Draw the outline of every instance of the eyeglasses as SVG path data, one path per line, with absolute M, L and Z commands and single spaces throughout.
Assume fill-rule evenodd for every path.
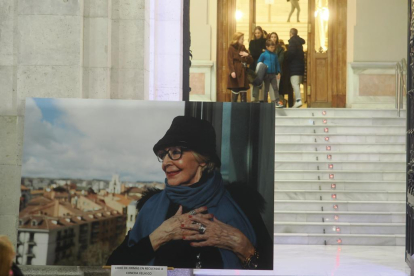
M 156 155 L 159 162 L 163 162 L 164 159 L 167 154 L 171 160 L 178 160 L 181 158 L 184 151 L 188 149 L 184 147 L 172 147 L 165 150 L 159 150 Z

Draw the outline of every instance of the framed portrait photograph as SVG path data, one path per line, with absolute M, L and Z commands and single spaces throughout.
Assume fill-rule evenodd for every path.
M 29 98 L 26 101 L 18 238 L 16 262 L 23 265 L 149 265 L 179 268 L 273 270 L 274 139 L 275 111 L 273 104 L 258 104 L 108 100 Z

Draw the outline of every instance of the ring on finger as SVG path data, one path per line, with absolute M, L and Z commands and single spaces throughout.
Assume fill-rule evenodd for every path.
M 201 234 L 204 234 L 206 231 L 206 226 L 200 223 L 199 226 L 198 232 Z
M 198 213 L 194 210 L 192 210 L 188 213 L 191 215 L 195 215 Z

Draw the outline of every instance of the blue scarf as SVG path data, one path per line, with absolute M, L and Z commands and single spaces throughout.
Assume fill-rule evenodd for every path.
M 205 182 L 195 187 L 181 186 L 170 186 L 165 179 L 166 188 L 161 192 L 149 198 L 140 211 L 134 226 L 130 233 L 128 244 L 130 247 L 134 245 L 143 238 L 149 235 L 162 224 L 165 219 L 170 203 L 180 204 L 189 209 L 194 209 L 207 205 L 209 213 L 213 214 L 219 220 L 240 230 L 251 242 L 256 247 L 256 235 L 250 222 L 240 208 L 227 191 L 224 186 L 220 172 L 215 172 L 212 177 L 208 178 Z M 241 263 L 238 258 L 232 251 L 224 249 L 219 249 L 223 261 L 224 269 L 241 269 Z M 154 265 L 154 260 L 153 258 L 147 265 Z

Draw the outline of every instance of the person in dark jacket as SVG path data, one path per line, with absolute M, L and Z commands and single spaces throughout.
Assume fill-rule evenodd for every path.
M 265 51 L 266 47 L 266 38 L 262 29 L 259 25 L 254 30 L 254 39 L 250 41 L 249 46 L 249 51 L 253 59 L 251 63 L 250 64 L 250 69 L 254 70 L 255 71 L 256 69 L 257 61 L 261 54 Z
M 241 102 L 247 102 L 247 91 L 250 87 L 248 81 L 246 69 L 248 64 L 252 62 L 252 57 L 248 52 L 243 44 L 244 38 L 244 33 L 237 32 L 233 35 L 233 39 L 231 45 L 229 46 L 227 60 L 228 58 L 228 67 L 230 73 L 228 77 L 227 88 L 231 90 L 232 95 L 231 102 L 237 102 L 239 94 L 241 95 Z
M 281 71 L 282 71 L 279 88 L 279 94 L 283 100 L 286 94 L 288 96 L 288 100 L 283 102 L 285 107 L 289 106 L 290 108 L 294 105 L 293 93 L 293 89 L 291 84 L 290 75 L 290 71 L 288 61 L 288 55 L 287 48 L 284 43 L 283 40 L 280 40 L 280 44 L 285 50 L 284 54 L 284 58 L 281 65 Z
M 166 175 L 165 190 L 151 190 L 144 195 L 138 204 L 139 211 L 136 223 L 123 242 L 111 255 L 107 261 L 107 265 L 151 265 L 181 268 L 273 269 L 273 244 L 262 219 L 258 208 L 241 200 L 240 206 L 233 197 L 240 189 L 232 193 L 224 187 L 222 178 L 218 170 L 221 162 L 216 152 L 215 132 L 213 126 L 207 121 L 185 116 L 177 116 L 174 120 L 165 135 L 154 145 L 153 150 L 159 160 Z M 253 193 L 247 193 L 245 197 L 258 202 Z
M 305 40 L 298 36 L 298 30 L 293 27 L 290 31 L 290 35 L 289 44 L 287 52 L 287 57 L 289 64 L 291 85 L 292 85 L 296 99 L 296 101 L 293 107 L 298 108 L 302 106 L 301 96 L 300 91 L 300 83 L 302 82 L 305 68 L 304 60 L 304 56 L 303 45 L 305 44 Z

